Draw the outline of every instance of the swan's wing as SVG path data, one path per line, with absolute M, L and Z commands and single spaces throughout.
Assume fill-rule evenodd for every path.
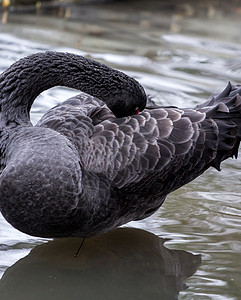
M 130 192 L 136 190 L 140 193 L 145 194 L 151 191 L 152 195 L 156 191 L 169 192 L 173 186 L 177 187 L 197 177 L 214 155 L 211 149 L 216 149 L 217 139 L 217 127 L 214 122 L 205 120 L 205 114 L 192 110 L 182 110 L 175 108 L 158 108 L 148 109 L 137 115 L 116 119 L 109 109 L 100 100 L 81 94 L 48 111 L 36 126 L 44 126 L 57 131 L 69 138 L 76 146 L 79 152 L 83 168 L 86 173 L 99 178 L 105 178 L 105 182 L 114 188 L 121 189 L 126 189 Z
M 241 98 L 235 96 L 222 99 L 217 98 L 213 103 L 209 103 L 204 107 L 197 107 L 197 110 L 187 109 L 179 109 L 172 107 L 167 107 L 147 109 L 137 115 L 123 118 L 115 118 L 109 109 L 99 100 L 90 96 L 80 95 L 49 111 L 37 125 L 51 128 L 65 135 L 75 144 L 80 156 L 83 168 L 86 174 L 90 174 L 90 178 L 104 178 L 105 184 L 115 189 L 131 193 L 135 192 L 142 195 L 154 195 L 163 196 L 194 179 L 211 166 L 220 169 L 220 162 L 224 159 L 233 155 L 237 156 L 237 151 L 240 138 L 237 139 L 237 125 L 234 121 L 240 116 Z
M 204 124 L 205 114 L 192 110 L 181 110 L 174 108 L 154 108 L 156 109 L 146 110 L 138 115 L 117 119 L 106 120 L 95 126 L 92 136 L 90 138 L 90 145 L 91 151 L 87 151 L 84 161 L 85 169 L 89 171 L 107 175 L 112 182 L 112 186 L 121 189 L 126 189 L 129 191 L 145 191 L 156 188 L 165 190 L 164 182 L 170 179 L 173 184 L 174 178 L 178 172 L 180 173 L 177 179 L 184 184 L 184 181 L 189 181 L 199 174 L 201 168 L 211 160 L 214 154 L 209 149 L 209 153 L 205 153 L 205 148 L 209 147 L 209 143 L 217 143 L 217 137 L 212 142 L 202 127 L 201 122 L 213 132 L 213 126 L 217 129 L 214 122 L 210 122 L 210 124 Z M 188 173 L 190 169 L 194 170 L 194 175 L 190 176 Z

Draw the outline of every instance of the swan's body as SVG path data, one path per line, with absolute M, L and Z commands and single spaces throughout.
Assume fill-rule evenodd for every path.
M 15 227 L 28 234 L 45 237 L 79 236 L 85 237 L 104 232 L 130 221 L 147 217 L 159 208 L 169 193 L 194 179 L 211 166 L 219 169 L 221 161 L 232 156 L 237 156 L 241 132 L 241 109 L 240 88 L 229 84 L 225 91 L 194 110 L 163 107 L 144 109 L 146 98 L 143 88 L 134 80 L 119 72 L 76 55 L 50 52 L 33 55 L 17 62 L 0 76 L 0 105 L 0 209 L 5 218 Z M 29 122 L 29 111 L 36 96 L 45 89 L 56 85 L 64 85 L 79 89 L 92 95 L 81 94 L 48 111 L 35 127 Z M 137 109 L 144 110 L 139 114 L 134 114 Z

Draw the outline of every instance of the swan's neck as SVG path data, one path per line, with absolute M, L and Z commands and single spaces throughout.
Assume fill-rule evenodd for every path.
M 122 116 L 130 114 L 134 112 L 136 105 L 141 109 L 145 107 L 146 96 L 144 90 L 138 82 L 124 74 L 99 63 L 74 54 L 53 52 L 46 52 L 32 55 L 22 59 L 15 63 L 0 76 L 0 105 L 2 116 L 2 120 L 6 122 L 29 123 L 29 112 L 33 102 L 40 93 L 45 90 L 55 86 L 64 86 L 77 89 L 92 95 L 104 101 L 117 116 Z

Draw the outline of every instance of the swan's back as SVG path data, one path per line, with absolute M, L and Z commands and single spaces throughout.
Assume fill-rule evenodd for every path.
M 235 95 L 235 87 L 229 86 L 223 96 L 212 100 L 205 106 L 201 107 L 197 110 L 189 109 L 180 109 L 172 107 L 155 107 L 147 109 L 137 115 L 121 118 L 116 118 L 103 102 L 90 96 L 82 94 L 49 111 L 45 117 L 39 122 L 37 126 L 45 126 L 58 131 L 70 138 L 78 149 L 84 171 L 92 181 L 93 175 L 106 179 L 107 185 L 103 187 L 104 191 L 110 187 L 110 197 L 122 203 L 129 203 L 122 207 L 126 214 L 131 215 L 133 220 L 145 217 L 158 209 L 168 194 L 194 179 L 211 166 L 219 170 L 221 161 L 229 156 L 237 155 L 237 150 L 239 142 L 237 124 L 231 120 L 228 114 L 229 110 L 239 117 L 240 101 L 239 95 L 235 101 L 229 94 L 234 90 Z M 70 119 L 69 113 L 72 109 L 72 119 Z M 87 145 L 83 148 L 83 139 Z M 229 99 L 222 103 L 223 98 Z

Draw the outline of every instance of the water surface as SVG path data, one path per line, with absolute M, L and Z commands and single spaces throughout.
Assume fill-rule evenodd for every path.
M 224 11 L 215 7 L 171 6 L 156 4 L 151 1 L 147 7 L 144 2 L 127 4 L 107 3 L 101 5 L 87 4 L 72 6 L 53 7 L 47 6 L 36 15 L 35 7 L 29 8 L 29 12 L 22 7 L 9 12 L 7 24 L 0 26 L 0 72 L 16 60 L 31 53 L 50 49 L 73 52 L 93 58 L 124 71 L 139 80 L 157 103 L 165 105 L 174 105 L 182 107 L 193 106 L 201 102 L 213 93 L 221 92 L 229 80 L 235 83 L 241 82 L 241 49 L 240 18 L 235 8 Z M 187 253 L 201 254 L 202 262 L 194 275 L 188 274 L 186 282 L 188 289 L 183 286 L 178 292 L 180 299 L 241 299 L 241 192 L 240 187 L 241 160 L 229 160 L 223 163 L 221 173 L 211 169 L 196 180 L 170 195 L 161 209 L 152 216 L 145 220 L 128 224 L 129 226 L 148 231 L 166 240 L 165 247 L 174 250 L 183 250 Z M 1 217 L 0 222 L 0 275 L 37 245 L 48 244 L 47 240 L 31 237 L 21 233 L 13 228 Z M 31 117 L 34 124 L 44 111 L 76 93 L 76 91 L 64 88 L 54 88 L 41 94 L 34 104 Z M 14 274 L 14 270 L 29 265 L 30 257 L 16 264 L 6 274 Z M 163 281 L 167 290 L 172 291 L 173 287 Z M 141 271 L 148 276 L 148 271 L 142 265 Z M 173 259 L 165 258 L 173 267 Z M 31 274 L 32 270 L 27 269 L 26 274 Z M 153 299 L 160 299 L 153 295 Z M 182 263 L 186 262 L 181 258 Z

